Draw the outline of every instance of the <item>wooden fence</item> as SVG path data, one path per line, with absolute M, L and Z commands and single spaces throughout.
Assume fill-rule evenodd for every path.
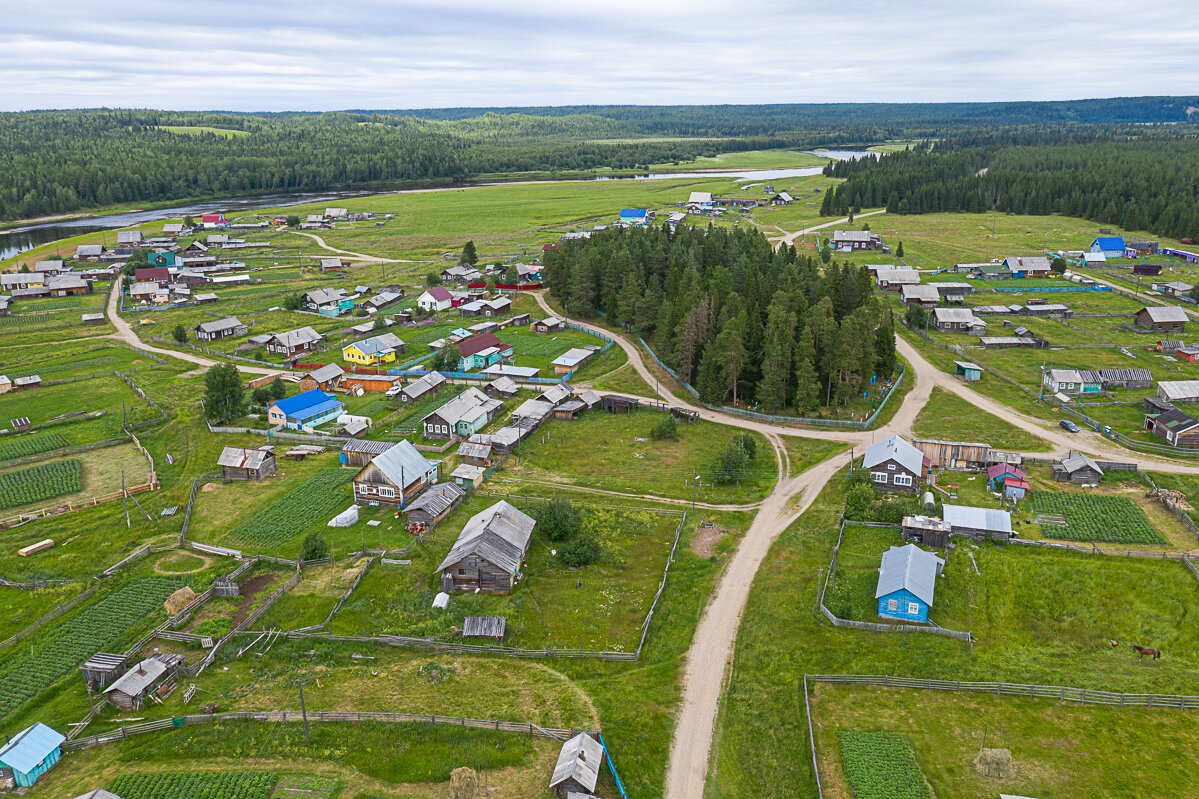
M 358 587 L 363 578 L 380 557 L 372 554 L 367 562 L 349 586 L 343 593 L 334 607 L 323 621 L 318 624 L 296 630 L 296 632 L 315 630 L 327 627 L 337 613 Z M 353 557 L 357 558 L 363 556 L 360 554 Z
M 98 584 L 57 605 L 50 611 L 36 620 L 28 626 L 0 643 L 0 651 L 24 639 L 42 627 L 58 618 L 89 599 L 100 589 L 102 585 Z
M 639 656 L 637 652 L 602 651 L 573 648 L 525 649 L 500 645 L 479 645 L 440 641 L 395 635 L 361 636 L 335 635 L 325 632 L 303 632 L 293 631 L 284 635 L 290 639 L 315 639 L 339 642 L 382 644 L 397 647 L 417 648 L 439 653 L 491 655 L 530 659 L 553 658 L 590 658 L 613 661 L 636 662 Z M 259 635 L 262 631 L 243 630 L 238 634 L 249 635 Z
M 467 717 L 373 711 L 309 711 L 286 710 L 282 711 L 236 712 L 209 714 L 196 714 L 126 725 L 112 731 L 64 742 L 62 751 L 73 751 L 122 740 L 134 735 L 195 725 L 212 724 L 234 721 L 258 721 L 272 723 L 295 723 L 310 722 L 347 723 L 371 722 L 382 723 L 424 723 L 523 734 L 563 741 L 580 732 L 597 735 L 594 731 L 545 728 L 531 722 L 520 722 L 476 719 Z
M 278 599 L 297 584 L 300 578 L 299 569 L 281 587 L 274 592 L 255 610 L 241 622 L 233 627 L 226 635 L 220 638 L 206 654 L 205 657 L 185 669 L 186 673 L 190 676 L 198 676 L 205 669 L 214 662 L 218 650 L 233 637 L 245 630 L 263 616 Z
M 0 468 L 6 469 L 46 460 L 53 459 L 119 445 L 126 442 L 126 438 L 111 438 L 99 441 L 65 447 L 25 456 L 0 462 Z

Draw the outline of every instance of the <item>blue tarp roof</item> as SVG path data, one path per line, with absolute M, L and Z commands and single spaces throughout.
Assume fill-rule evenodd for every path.
M 15 735 L 10 743 L 0 750 L 0 762 L 19 772 L 28 773 L 34 769 L 50 754 L 66 740 L 64 736 L 46 725 L 39 722 Z
M 621 209 L 620 214 L 620 218 L 635 217 L 643 217 L 647 216 L 648 212 L 646 209 Z
M 1092 244 L 1098 244 L 1102 250 L 1125 250 L 1125 243 L 1123 237 L 1097 237 Z
M 318 388 L 290 397 L 286 398 L 275 403 L 275 407 L 287 416 L 301 419 L 310 418 L 340 405 L 345 405 L 341 401 L 326 394 Z

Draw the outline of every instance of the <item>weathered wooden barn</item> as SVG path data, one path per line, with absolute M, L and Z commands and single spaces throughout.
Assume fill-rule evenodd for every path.
M 991 448 L 987 443 L 973 442 L 961 442 L 919 439 L 912 439 L 912 446 L 921 451 L 931 468 L 940 469 L 972 469 L 985 468 L 991 461 Z
M 409 523 L 425 524 L 431 527 L 446 517 L 465 495 L 465 491 L 458 485 L 452 482 L 435 484 L 430 487 L 408 506 L 407 511 Z
M 468 520 L 449 553 L 436 570 L 441 576 L 441 583 L 443 591 L 472 590 L 500 593 L 511 591 L 522 575 L 523 564 L 531 541 L 535 520 L 506 501 L 502 500 Z
M 262 449 L 256 449 L 226 446 L 218 459 L 218 464 L 221 468 L 223 479 L 230 480 L 261 480 L 275 473 L 276 469 L 276 460 L 273 453 Z
M 1070 482 L 1080 484 L 1096 484 L 1100 482 L 1104 473 L 1097 463 L 1084 453 L 1076 451 L 1072 451 L 1065 457 L 1054 463 L 1051 468 L 1055 480 L 1062 482 Z

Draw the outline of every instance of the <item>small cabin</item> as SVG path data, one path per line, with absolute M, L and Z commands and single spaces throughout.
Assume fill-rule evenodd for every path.
M 173 675 L 171 666 L 164 657 L 156 655 L 141 662 L 136 666 L 127 671 L 104 691 L 107 699 L 115 706 L 124 710 L 135 710 L 141 707 L 147 695 Z
M 0 750 L 0 787 L 31 787 L 61 759 L 61 745 L 67 738 L 43 723 L 38 722 L 16 733 Z
M 441 574 L 442 591 L 473 590 L 497 593 L 505 593 L 512 590 L 523 574 L 524 563 L 530 544 L 535 520 L 506 501 L 502 500 L 468 520 L 449 553 L 436 570 Z
M 221 468 L 223 480 L 248 480 L 259 481 L 274 474 L 276 470 L 276 460 L 274 454 L 266 450 L 226 446 L 218 459 L 218 464 Z
M 1072 450 L 1067 456 L 1052 464 L 1052 471 L 1054 479 L 1060 482 L 1069 482 L 1079 484 L 1098 484 L 1101 480 L 1104 473 L 1097 463 L 1084 453 Z
M 580 733 L 563 743 L 549 786 L 557 796 L 564 799 L 571 793 L 593 794 L 604 759 L 604 750 L 601 744 L 585 733 Z
M 945 563 L 943 559 L 912 544 L 901 547 L 891 547 L 882 557 L 876 589 L 879 616 L 897 620 L 924 623 L 928 622 L 928 613 L 934 598 L 936 576 L 940 574 Z
M 453 482 L 434 484 L 408 506 L 407 511 L 409 523 L 425 524 L 431 527 L 446 517 L 465 495 L 465 491 Z

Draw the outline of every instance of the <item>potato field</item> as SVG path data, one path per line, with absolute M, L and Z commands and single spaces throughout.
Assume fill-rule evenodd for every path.
M 355 471 L 331 467 L 318 472 L 278 501 L 255 516 L 232 530 L 229 535 L 230 539 L 258 545 L 274 545 L 288 541 L 316 521 L 323 520 L 341 508 L 350 498 L 337 490 L 354 478 Z
M 1037 491 L 1032 493 L 1032 506 L 1037 513 L 1060 515 L 1066 519 L 1066 526 L 1042 524 L 1042 531 L 1045 537 L 1084 541 L 1126 543 L 1161 544 L 1167 543 L 1164 537 L 1152 527 L 1144 513 L 1129 498 L 1117 496 L 1090 495 L 1062 492 Z
M 278 779 L 275 773 L 262 771 L 239 772 L 126 773 L 119 776 L 108 786 L 108 790 L 125 799 L 269 799 Z
M 16 647 L 0 665 L 0 714 L 7 714 L 72 671 L 97 651 L 110 651 L 111 646 L 118 643 L 131 627 L 162 608 L 162 602 L 181 584 L 168 578 L 141 578 L 123 586 L 99 600 L 89 602 L 59 625 L 48 628 Z
M 78 458 L 42 464 L 19 470 L 0 474 L 0 510 L 15 507 L 77 492 L 82 489 L 82 466 Z
M 932 794 L 906 736 L 898 733 L 884 732 L 855 732 L 839 733 L 843 769 L 855 799 L 931 799 Z
M 57 433 L 40 433 L 42 434 L 26 435 L 0 441 L 0 461 L 4 461 L 28 456 L 69 446 L 69 443 L 65 437 Z

